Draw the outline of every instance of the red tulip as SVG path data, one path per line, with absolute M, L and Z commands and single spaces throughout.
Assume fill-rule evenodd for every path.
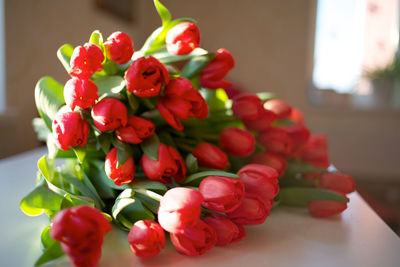
M 277 119 L 284 119 L 288 118 L 291 114 L 292 112 L 292 107 L 286 102 L 282 100 L 278 99 L 271 99 L 264 103 L 264 108 L 273 112 L 277 117 Z
M 229 218 L 234 222 L 238 224 L 245 225 L 255 225 L 262 224 L 266 219 L 269 215 L 269 211 L 272 206 L 272 201 L 268 202 L 267 206 L 262 198 L 262 197 L 257 194 L 253 193 L 246 193 L 243 200 L 241 204 L 238 208 L 231 212 L 227 213 L 228 218 Z
M 164 95 L 159 97 L 157 101 L 157 107 L 160 113 L 167 123 L 177 130 L 183 130 L 183 126 L 179 120 L 185 120 L 192 118 L 205 119 L 208 115 L 208 106 L 206 102 L 199 92 L 194 89 L 192 84 L 188 79 L 181 77 L 170 79 L 170 81 L 164 91 Z
M 235 62 L 232 56 L 228 50 L 222 48 L 217 50 L 215 58 L 203 69 L 200 75 L 200 82 L 201 86 L 210 89 L 226 88 L 230 86 L 231 83 L 223 80 L 228 73 L 234 66 Z
M 102 50 L 96 45 L 90 43 L 86 43 L 82 46 L 79 46 L 75 48 L 71 57 L 70 61 L 71 69 L 69 72 L 70 75 L 82 79 L 89 79 L 94 73 L 103 69 L 102 63 L 104 60 L 104 56 Z
M 255 139 L 252 133 L 242 129 L 235 127 L 230 127 L 225 129 L 220 133 L 219 140 L 219 146 L 224 150 L 230 154 L 236 156 L 245 157 L 250 155 L 254 152 L 255 148 Z
M 124 64 L 128 62 L 131 58 L 134 52 L 133 46 L 133 42 L 129 36 L 125 33 L 117 31 L 111 34 L 104 43 L 105 53 L 106 51 L 107 58 L 114 62 L 118 64 Z
M 322 135 L 314 135 L 309 138 L 307 143 L 296 153 L 297 157 L 301 159 L 302 161 L 310 164 L 316 167 L 325 169 L 329 167 L 330 163 L 327 150 L 327 143 L 326 136 Z
M 242 119 L 243 122 L 248 129 L 260 132 L 265 130 L 269 128 L 271 124 L 275 121 L 276 117 L 276 116 L 272 111 L 266 110 L 263 107 L 255 119 Z
M 155 128 L 154 124 L 149 120 L 136 116 L 128 116 L 127 123 L 125 127 L 118 128 L 116 131 L 116 135 L 118 139 L 124 142 L 135 144 L 139 144 L 145 139 L 152 136 L 154 134 Z
M 202 195 L 204 199 L 203 206 L 211 210 L 221 212 L 229 212 L 235 210 L 241 203 L 244 196 L 245 189 L 243 183 L 239 180 L 227 177 L 221 176 L 209 176 L 202 180 L 199 186 L 199 191 Z
M 292 109 L 289 119 L 294 122 L 297 123 L 304 123 L 304 116 L 302 112 L 298 109 L 292 107 Z
M 199 220 L 201 212 L 201 205 L 203 201 L 202 195 L 197 191 L 192 189 L 181 187 L 176 187 L 167 191 L 160 202 L 158 213 L 158 220 L 163 229 L 171 233 L 183 233 L 187 227 L 191 227 L 196 225 Z
M 98 89 L 95 83 L 90 80 L 81 79 L 75 78 L 71 78 L 73 79 L 68 80 L 64 87 L 64 98 L 67 106 L 73 111 L 75 108 L 77 106 L 83 109 L 89 108 L 89 107 L 93 106 L 98 98 Z
M 119 186 L 130 183 L 133 180 L 135 171 L 136 169 L 134 161 L 132 157 L 129 157 L 129 158 L 123 165 L 118 168 L 117 167 L 117 148 L 114 148 L 110 150 L 105 159 L 105 171 L 108 177 L 113 180 L 116 185 Z
M 311 215 L 315 217 L 325 217 L 332 216 L 338 214 L 339 214 L 344 211 L 347 207 L 347 202 L 340 202 L 324 200 L 317 200 L 315 201 L 309 201 L 308 204 L 308 210 Z M 345 197 L 344 193 L 342 196 Z
M 198 47 L 200 42 L 200 33 L 198 27 L 194 23 L 190 22 L 183 22 L 176 25 L 168 31 L 166 38 L 166 43 L 167 49 L 170 54 L 177 55 L 184 55 L 188 54 Z
M 112 229 L 108 221 L 100 211 L 89 206 L 77 206 L 75 207 L 61 210 L 55 215 L 50 232 L 51 237 L 60 242 L 63 250 L 68 256 L 71 262 L 78 267 L 94 267 L 101 256 L 101 245 L 102 247 L 104 233 L 108 232 Z
M 66 112 L 62 110 L 57 113 L 57 114 L 52 124 L 52 130 L 54 139 L 56 144 L 59 149 L 64 150 L 70 150 L 70 147 L 82 146 L 86 146 L 88 138 L 89 132 L 89 125 L 86 120 L 81 118 L 80 114 L 73 112 Z
M 225 216 L 215 213 L 211 213 L 213 214 L 209 214 L 202 220 L 210 226 L 215 230 L 217 239 L 216 246 L 225 246 L 229 244 L 229 243 L 236 242 L 240 235 L 241 234 L 238 226 Z
M 255 193 L 262 197 L 266 205 L 277 195 L 279 191 L 278 176 L 278 172 L 274 169 L 270 167 L 264 165 L 256 164 L 247 164 L 239 170 L 238 174 L 240 178 L 239 179 L 244 183 L 245 187 L 245 191 L 249 193 Z
M 99 102 L 95 104 L 91 112 L 92 117 L 95 125 L 101 132 L 104 132 L 114 130 L 118 128 L 123 127 L 127 124 L 127 110 L 124 104 L 118 100 L 111 98 L 104 98 Z
M 179 153 L 173 148 L 162 143 L 160 143 L 158 153 L 158 160 L 153 160 L 144 153 L 141 160 L 141 164 L 143 171 L 147 177 L 152 180 L 159 181 L 163 183 L 170 183 L 172 182 L 171 178 L 173 177 L 177 182 L 181 182 L 186 176 L 186 167 L 184 162 Z
M 241 94 L 233 98 L 232 110 L 235 116 L 236 116 L 244 120 L 256 120 L 260 112 L 262 112 L 263 106 L 262 108 L 261 100 L 257 95 L 251 94 Z
M 246 231 L 244 227 L 243 226 L 243 225 L 235 223 L 238 228 L 239 231 L 238 235 L 234 236 L 234 237 L 231 241 L 231 243 L 238 242 L 245 238 L 246 236 Z
M 278 127 L 271 127 L 266 130 L 262 132 L 258 135 L 258 141 L 266 150 L 266 151 L 281 155 L 286 158 L 289 158 L 293 153 L 293 143 L 292 139 L 288 135 L 287 131 L 282 128 Z
M 265 165 L 271 167 L 277 171 L 280 178 L 282 176 L 287 166 L 287 163 L 285 159 L 281 156 L 273 153 L 267 152 L 262 152 L 264 153 L 259 153 L 253 156 L 250 161 L 252 163 Z
M 148 258 L 153 257 L 159 254 L 161 250 L 165 247 L 165 235 L 163 230 L 160 225 L 153 221 L 148 219 L 135 222 L 130 231 L 128 235 L 128 241 L 132 250 L 136 256 L 144 258 Z
M 125 73 L 125 77 L 126 87 L 128 91 L 134 94 L 139 97 L 152 97 L 157 96 L 160 92 L 162 86 L 167 84 L 169 80 L 168 72 L 164 65 L 155 58 L 151 56 L 147 57 L 148 58 L 143 57 L 136 59 L 129 67 Z
M 212 144 L 204 142 L 198 144 L 192 153 L 197 159 L 199 165 L 210 168 L 221 169 L 226 169 L 229 163 L 227 155 L 221 150 L 216 146 Z
M 355 190 L 355 186 L 354 181 L 351 176 L 345 174 L 337 173 L 323 173 L 320 178 L 319 183 L 320 187 L 323 188 L 328 189 L 345 194 L 349 194 Z
M 171 240 L 174 246 L 179 253 L 195 257 L 203 254 L 210 249 L 215 246 L 217 239 L 215 231 L 211 226 L 200 220 L 195 225 L 190 227 L 186 227 L 183 233 L 170 233 Z
M 280 127 L 286 130 L 293 144 L 293 153 L 295 153 L 299 151 L 307 142 L 310 137 L 311 134 L 305 124 L 301 123 L 295 123 L 297 124 L 286 125 Z

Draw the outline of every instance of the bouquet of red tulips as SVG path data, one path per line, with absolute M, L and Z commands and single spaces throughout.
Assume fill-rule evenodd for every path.
M 311 135 L 304 122 L 301 112 L 269 93 L 251 94 L 229 90 L 231 84 L 223 79 L 236 64 L 229 51 L 225 49 L 209 52 L 199 47 L 200 33 L 195 21 L 187 18 L 172 20 L 169 11 L 157 0 L 153 1 L 162 21 L 162 26 L 153 32 L 139 51 L 134 51 L 133 40 L 124 32 L 114 32 L 104 41 L 100 31 L 93 32 L 88 42 L 75 48 L 67 44 L 62 46 L 56 54 L 71 77 L 64 86 L 50 77 L 43 77 L 36 85 L 35 98 L 40 118 L 34 119 L 34 126 L 41 139 L 47 142 L 48 154 L 38 160 L 37 186 L 21 202 L 21 209 L 28 215 L 34 216 L 45 212 L 52 222 L 43 230 L 41 239 L 44 250 L 36 265 L 42 264 L 66 254 L 75 266 L 94 266 L 100 258 L 104 233 L 111 230 L 110 222 L 129 233 L 127 239 L 134 254 L 140 257 L 153 257 L 160 253 L 165 244 L 165 235 L 169 234 L 174 246 L 179 253 L 197 257 L 215 246 L 223 246 L 242 240 L 246 235 L 245 227 L 264 223 L 272 208 L 281 205 L 294 205 L 307 207 L 312 216 L 328 216 L 340 213 L 348 207 L 346 195 L 354 190 L 353 178 L 329 168 L 326 138 L 322 135 Z M 61 166 L 54 161 L 63 158 Z

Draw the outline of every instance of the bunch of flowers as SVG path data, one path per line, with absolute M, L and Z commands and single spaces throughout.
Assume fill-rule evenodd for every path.
M 75 266 L 94 266 L 100 258 L 104 233 L 111 230 L 110 222 L 129 233 L 127 239 L 134 254 L 140 257 L 154 257 L 164 248 L 167 233 L 178 252 L 192 256 L 198 256 L 215 246 L 223 246 L 242 240 L 246 235 L 246 227 L 264 223 L 272 208 L 281 204 L 306 206 L 312 216 L 328 216 L 340 213 L 348 207 L 346 195 L 355 189 L 352 178 L 329 168 L 326 138 L 322 135 L 311 135 L 303 119 L 302 113 L 285 102 L 266 93 L 256 94 L 235 93 L 229 100 L 225 90 L 232 84 L 223 80 L 236 63 L 227 49 L 210 52 L 200 48 L 200 33 L 195 21 L 188 19 L 171 20 L 170 12 L 157 0 L 153 0 L 162 20 L 162 26 L 153 32 L 139 51 L 134 51 L 132 39 L 126 33 L 114 32 L 104 41 L 100 31 L 94 31 L 88 42 L 80 46 L 63 45 L 58 51 L 58 57 L 71 77 L 64 86 L 50 77 L 44 77 L 36 84 L 35 99 L 41 118 L 35 119 L 34 125 L 41 139 L 47 141 L 48 153 L 38 161 L 37 187 L 21 200 L 21 209 L 28 215 L 35 216 L 44 212 L 50 217 L 50 225 L 44 229 L 41 238 L 44 252 L 35 265 L 39 265 L 66 254 Z M 60 158 L 64 159 L 61 165 L 54 162 Z

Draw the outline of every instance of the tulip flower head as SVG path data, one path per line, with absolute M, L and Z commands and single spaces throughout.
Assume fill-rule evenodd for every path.
M 104 46 L 107 58 L 114 62 L 118 64 L 124 64 L 128 62 L 131 58 L 134 52 L 133 46 L 133 42 L 129 36 L 125 33 L 117 31 L 111 34 L 104 43 Z
M 94 73 L 103 70 L 102 62 L 104 61 L 104 55 L 101 49 L 97 45 L 90 43 L 86 43 L 82 46 L 79 46 L 75 48 L 72 55 L 70 60 L 70 64 L 71 68 L 69 72 L 70 75 L 81 79 L 89 79 Z
M 129 157 L 127 161 L 124 163 L 118 169 L 117 164 L 117 148 L 114 148 L 110 150 L 105 159 L 105 171 L 108 177 L 113 180 L 116 185 L 119 186 L 130 183 L 133 180 L 135 171 L 136 169 L 134 161 L 132 157 Z
M 153 221 L 148 219 L 135 222 L 130 231 L 128 235 L 128 241 L 132 250 L 136 256 L 143 258 L 149 258 L 158 255 L 165 246 L 165 235 L 163 230 L 160 225 Z
M 191 22 L 183 22 L 176 25 L 168 31 L 166 38 L 166 43 L 167 49 L 170 54 L 177 55 L 184 55 L 188 54 L 198 47 L 200 42 L 200 33 L 197 25 Z

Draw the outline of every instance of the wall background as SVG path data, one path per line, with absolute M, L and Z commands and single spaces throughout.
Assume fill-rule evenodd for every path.
M 174 18 L 183 17 L 192 17 L 198 21 L 202 37 L 202 46 L 211 51 L 223 47 L 231 51 L 236 61 L 236 66 L 230 75 L 230 79 L 250 92 L 271 91 L 276 93 L 293 105 L 300 108 L 304 111 L 307 123 L 313 131 L 327 134 L 330 142 L 330 154 L 332 162 L 340 169 L 353 175 L 358 179 L 389 180 L 400 180 L 400 113 L 392 111 L 361 111 L 350 108 L 333 108 L 313 106 L 307 98 L 307 92 L 312 71 L 316 0 L 289 0 L 285 1 L 271 0 L 232 1 L 228 0 L 211 0 L 195 1 L 163 0 Z M 119 30 L 126 32 L 134 39 L 136 49 L 140 48 L 147 36 L 159 25 L 160 21 L 151 0 L 134 0 L 134 22 L 128 23 L 95 7 L 94 1 L 86 0 L 5 0 L 6 42 L 7 113 L 0 117 L 0 158 L 39 146 L 31 126 L 31 119 L 37 115 L 34 102 L 34 87 L 38 79 L 46 74 L 52 76 L 62 83 L 66 82 L 68 76 L 56 56 L 57 48 L 66 42 L 75 46 L 87 41 L 92 31 L 99 28 L 105 37 L 114 31 Z

